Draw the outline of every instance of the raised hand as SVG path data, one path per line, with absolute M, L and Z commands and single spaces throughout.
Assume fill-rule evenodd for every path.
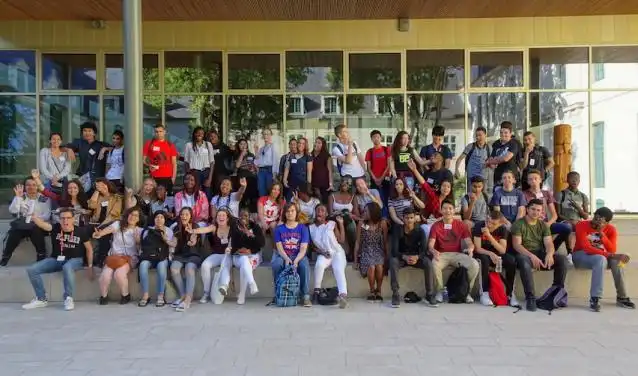
M 31 172 L 31 177 L 36 180 L 39 180 L 40 178 L 40 173 L 38 169 L 32 169 Z
M 24 186 L 21 184 L 17 184 L 14 188 L 14 192 L 16 197 L 23 197 L 24 191 Z
M 243 177 L 239 179 L 240 186 L 245 188 L 247 185 L 247 181 L 245 177 Z

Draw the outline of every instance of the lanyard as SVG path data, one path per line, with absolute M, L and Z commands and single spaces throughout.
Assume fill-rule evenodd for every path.
M 65 235 L 63 230 L 61 230 L 60 243 L 60 256 L 63 256 L 64 248 L 65 248 L 64 237 Z M 69 236 L 69 241 L 72 241 L 74 235 L 74 231 L 71 231 L 70 238 Z

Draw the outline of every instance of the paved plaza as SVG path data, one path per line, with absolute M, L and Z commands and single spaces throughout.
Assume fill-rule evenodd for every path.
M 513 314 L 511 307 L 487 308 L 477 305 L 445 305 L 438 308 L 429 308 L 421 304 L 404 304 L 399 310 L 354 299 L 348 309 L 340 311 L 337 307 L 289 308 L 264 307 L 265 301 L 249 301 L 244 307 L 228 302 L 221 306 L 194 304 L 187 313 L 177 313 L 168 308 L 109 305 L 103 308 L 91 303 L 78 303 L 74 312 L 64 312 L 59 304 L 32 311 L 22 311 L 17 304 L 0 304 L 0 375 L 94 376 L 99 375 L 234 375 L 373 376 L 433 375 L 440 376 L 471 376 L 638 375 L 638 312 L 617 308 L 610 302 L 605 303 L 602 313 L 591 313 L 585 307 L 585 302 L 572 302 L 570 309 L 554 312 L 551 316 L 542 311 L 531 313 L 523 311 Z

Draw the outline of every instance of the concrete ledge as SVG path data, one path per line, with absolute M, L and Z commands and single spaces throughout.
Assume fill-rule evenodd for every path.
M 26 267 L 9 267 L 0 269 L 0 303 L 26 302 L 33 298 L 34 294 L 26 273 Z M 581 298 L 585 299 L 589 297 L 590 271 L 570 269 L 568 273 L 566 284 L 570 298 Z M 423 274 L 421 270 L 409 268 L 402 268 L 399 274 L 399 281 L 402 295 L 408 291 L 414 291 L 420 295 L 424 295 L 424 285 Z M 99 295 L 98 281 L 89 281 L 84 271 L 78 271 L 76 275 L 76 288 L 75 299 L 79 301 L 95 301 Z M 355 298 L 366 297 L 369 291 L 367 280 L 360 277 L 359 272 L 348 266 L 346 272 L 349 296 Z M 269 298 L 273 296 L 273 286 L 271 268 L 267 265 L 262 265 L 255 272 L 255 276 L 260 292 L 253 297 L 260 298 Z M 63 292 L 61 272 L 44 276 L 45 287 L 50 301 L 61 301 Z M 630 290 L 630 294 L 634 297 L 638 297 L 637 292 L 630 287 L 638 285 L 638 265 L 628 264 L 625 269 L 626 284 Z M 537 296 L 551 285 L 553 272 L 536 272 L 534 274 Z M 140 299 L 140 286 L 137 280 L 137 271 L 129 275 L 130 291 L 134 299 Z M 615 291 L 611 274 L 607 272 L 605 278 L 605 291 L 604 298 L 615 298 Z M 234 301 L 239 285 L 239 272 L 234 268 L 233 278 L 236 288 L 230 292 L 228 300 Z M 323 287 L 337 286 L 331 271 L 327 269 L 323 283 Z M 389 277 L 385 277 L 382 294 L 388 298 L 391 294 Z M 202 293 L 202 286 L 201 279 L 198 273 L 195 296 L 198 300 Z M 170 281 L 167 285 L 167 300 L 175 299 L 175 292 Z M 515 291 L 520 297 L 523 292 L 520 279 L 517 274 Z M 116 285 L 112 282 L 110 295 L 115 299 L 120 297 Z M 155 272 L 151 271 L 151 295 L 155 296 Z M 478 282 L 474 292 L 476 296 L 478 286 Z

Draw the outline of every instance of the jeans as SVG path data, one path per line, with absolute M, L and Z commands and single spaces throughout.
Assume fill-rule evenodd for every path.
M 442 252 L 439 256 L 438 260 L 433 260 L 432 262 L 437 288 L 440 292 L 444 287 L 442 270 L 448 267 L 456 268 L 458 266 L 462 266 L 466 268 L 469 282 L 470 293 L 471 293 L 475 282 L 479 272 L 479 266 L 477 261 L 465 253 L 455 252 Z
M 63 275 L 64 298 L 73 297 L 75 288 L 75 271 L 83 268 L 83 257 L 78 258 L 74 258 L 63 261 L 59 261 L 55 258 L 46 258 L 33 264 L 26 269 L 27 273 L 34 290 L 37 299 L 42 300 L 46 300 L 46 293 L 41 275 L 54 273 L 62 271 Z
M 399 294 L 399 290 L 400 288 L 398 280 L 398 272 L 400 268 L 407 267 L 411 267 L 423 269 L 424 273 L 425 287 L 425 293 L 428 297 L 435 294 L 434 285 L 434 277 L 432 260 L 428 257 L 422 254 L 415 265 L 408 265 L 402 258 L 396 257 L 390 257 L 389 264 L 391 284 L 391 287 L 393 294 Z
M 336 282 L 338 291 L 340 295 L 347 295 L 347 282 L 345 273 L 345 269 L 347 264 L 345 253 L 341 251 L 333 253 L 329 259 L 323 255 L 319 255 L 317 258 L 314 269 L 314 284 L 315 289 L 320 289 L 322 283 L 325 271 L 328 267 L 332 267 L 333 272 Z
M 13 253 L 20 243 L 25 238 L 29 238 L 36 249 L 37 261 L 40 261 L 46 258 L 45 232 L 38 227 L 34 226 L 34 228 L 30 230 L 21 230 L 11 229 L 8 231 L 6 243 L 1 260 L 9 261 Z
M 309 295 L 310 273 L 310 267 L 309 262 L 307 257 L 304 257 L 298 264 L 297 271 L 300 277 L 300 294 L 305 297 Z M 285 261 L 278 253 L 274 253 L 271 262 L 271 266 L 273 275 L 273 279 L 275 284 L 279 275 L 285 268 Z M 290 258 L 293 260 L 295 258 Z
M 185 265 L 179 261 L 172 261 L 170 267 L 171 277 L 180 297 L 183 297 L 187 295 L 192 296 L 194 291 L 195 285 L 195 273 L 197 269 L 197 264 L 189 262 Z M 185 275 L 186 276 L 182 277 L 181 270 L 183 267 L 185 270 Z
M 203 184 L 208 178 L 210 173 L 210 168 L 207 168 L 203 170 L 197 170 L 191 169 L 190 172 L 196 175 L 201 192 L 205 192 L 205 193 L 209 201 L 212 199 L 211 188 L 209 187 L 204 187 Z M 211 186 L 213 184 L 212 180 L 211 182 Z
M 377 185 L 374 181 L 371 180 L 370 187 L 378 190 L 381 197 L 383 203 L 382 216 L 385 218 L 389 218 L 388 203 L 389 196 L 391 183 L 388 180 L 384 179 L 381 185 Z
M 535 293 L 534 282 L 532 272 L 532 264 L 531 259 L 527 256 L 520 253 L 516 255 L 516 261 L 520 274 L 521 281 L 524 289 L 526 299 L 535 298 Z M 567 266 L 566 256 L 554 253 L 554 263 L 553 268 L 554 274 L 553 285 L 564 287 L 564 284 L 567 272 L 566 264 Z M 544 250 L 533 252 L 541 261 L 544 261 L 546 254 Z
M 232 256 L 224 254 L 212 254 L 203 261 L 200 272 L 202 280 L 204 296 L 208 296 L 210 294 L 213 280 L 212 280 L 211 276 L 213 268 L 220 266 L 220 273 L 219 286 L 228 286 L 230 282 L 230 273 L 232 266 Z
M 569 248 L 569 237 L 572 232 L 572 226 L 568 223 L 560 223 L 556 222 L 550 226 L 550 230 L 552 235 L 557 234 L 556 238 L 554 240 L 554 249 L 557 250 L 564 242 L 568 251 L 572 251 Z
M 617 298 L 626 298 L 627 294 L 624 279 L 624 271 L 619 265 L 619 260 L 611 258 L 609 259 L 601 255 L 592 255 L 582 251 L 575 251 L 572 255 L 573 261 L 576 268 L 587 269 L 591 269 L 592 273 L 590 289 L 590 296 L 593 297 L 601 298 L 603 293 L 604 273 L 608 266 L 611 270 L 617 294 Z
M 260 197 L 267 196 L 269 192 L 272 185 L 273 180 L 272 165 L 267 167 L 259 167 L 257 178 L 257 183 L 259 195 Z
M 139 265 L 138 270 L 140 282 L 142 289 L 142 293 L 145 294 L 149 293 L 149 271 L 153 266 L 157 271 L 157 295 L 163 295 L 165 291 L 166 282 L 167 278 L 168 260 L 158 262 L 154 265 L 154 263 L 148 260 L 142 260 Z
M 516 268 L 516 260 L 514 254 L 506 253 L 500 256 L 502 261 L 502 267 L 505 272 L 505 289 L 508 297 L 512 296 L 515 278 Z M 490 257 L 485 254 L 479 254 L 475 252 L 472 256 L 480 261 L 480 269 L 482 288 L 482 292 L 489 292 L 490 284 L 489 276 L 490 268 L 495 266 Z

